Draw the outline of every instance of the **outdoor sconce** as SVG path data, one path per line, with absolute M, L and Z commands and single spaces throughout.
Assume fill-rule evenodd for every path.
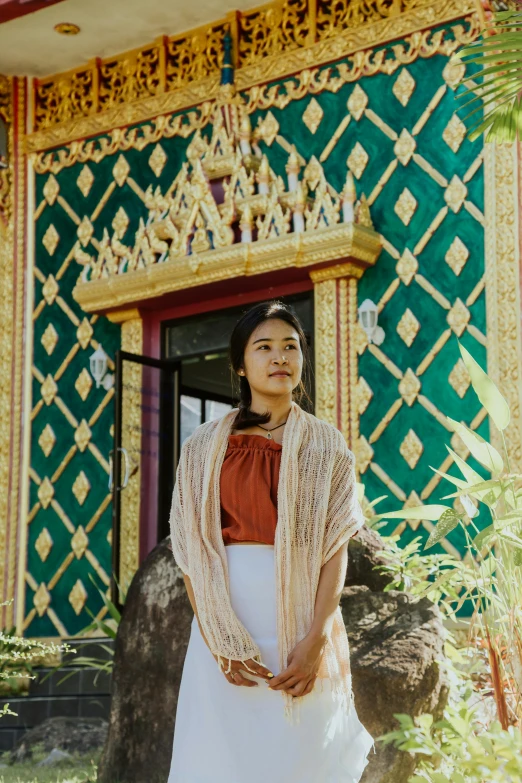
M 114 375 L 107 372 L 108 364 L 108 357 L 100 344 L 94 353 L 90 357 L 90 368 L 91 374 L 96 383 L 96 387 L 99 388 L 101 384 L 105 390 L 109 390 L 114 384 Z
M 381 326 L 378 325 L 378 309 L 376 304 L 370 299 L 365 299 L 358 309 L 359 318 L 359 322 L 366 334 L 370 343 L 378 345 L 382 343 L 385 336 L 385 333 Z
M 0 116 L 0 169 L 6 169 L 8 165 L 8 140 L 7 127 L 4 119 Z

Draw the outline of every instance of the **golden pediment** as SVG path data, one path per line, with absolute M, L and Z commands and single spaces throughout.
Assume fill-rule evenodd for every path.
M 118 226 L 113 224 L 113 235 L 106 229 L 97 246 L 97 256 L 90 256 L 80 235 L 75 250 L 75 259 L 83 268 L 73 294 L 85 311 L 104 310 L 156 297 L 177 290 L 240 275 L 252 275 L 290 267 L 309 266 L 349 259 L 365 267 L 375 262 L 381 249 L 380 237 L 373 228 L 369 207 L 363 195 L 358 201 L 352 174 L 347 170 L 345 187 L 339 194 L 326 179 L 322 166 L 315 157 L 304 162 L 292 148 L 286 167 L 286 179 L 274 172 L 259 145 L 259 138 L 240 102 L 227 85 L 226 97 L 216 100 L 210 136 L 197 131 L 187 148 L 186 159 L 167 191 L 150 187 L 145 194 L 146 219 L 141 217 L 132 245 L 125 244 Z

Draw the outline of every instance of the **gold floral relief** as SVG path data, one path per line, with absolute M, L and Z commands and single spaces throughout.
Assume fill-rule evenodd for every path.
M 238 50 L 238 63 L 239 67 L 251 65 L 268 56 L 306 46 L 309 39 L 310 19 L 308 12 L 308 0 L 288 0 L 284 3 L 278 2 L 270 3 L 252 12 L 240 15 Z
M 59 124 L 85 117 L 98 110 L 95 86 L 95 72 L 94 67 L 86 67 L 43 80 L 34 80 L 34 101 L 35 105 L 34 126 L 43 129 Z
M 317 35 L 318 39 L 330 37 L 337 35 L 340 29 L 347 27 L 355 27 L 386 19 L 391 19 L 407 11 L 431 4 L 429 0 L 338 0 L 334 3 L 329 0 L 317 0 Z
M 222 63 L 223 51 L 223 40 L 227 26 L 223 22 L 218 24 L 196 30 L 189 34 L 181 37 L 169 39 L 167 43 L 166 78 L 167 90 L 174 90 L 179 89 L 186 85 L 187 81 L 198 81 L 208 78 L 211 74 L 219 72 Z
M 106 106 L 128 103 L 154 95 L 159 91 L 161 79 L 160 60 L 160 50 L 158 45 L 145 49 L 127 53 L 102 64 L 100 71 L 99 104 L 101 111 Z

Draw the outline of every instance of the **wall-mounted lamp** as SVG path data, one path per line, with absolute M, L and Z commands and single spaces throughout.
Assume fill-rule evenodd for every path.
M 358 308 L 359 322 L 366 334 L 370 343 L 378 345 L 382 343 L 385 336 L 385 333 L 381 326 L 378 325 L 378 309 L 376 304 L 370 299 L 365 299 Z
M 100 344 L 94 353 L 90 357 L 90 368 L 91 374 L 96 383 L 96 387 L 99 388 L 101 384 L 105 390 L 109 390 L 114 384 L 114 374 L 109 373 L 107 372 L 108 364 L 108 357 Z

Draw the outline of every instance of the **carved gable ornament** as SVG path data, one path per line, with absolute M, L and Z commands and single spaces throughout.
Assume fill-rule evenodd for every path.
M 381 249 L 380 236 L 375 232 L 364 195 L 358 202 L 352 173 L 347 169 L 346 185 L 340 195 L 327 181 L 322 167 L 315 157 L 306 163 L 292 148 L 286 168 L 286 182 L 273 171 L 266 156 L 261 152 L 256 131 L 252 132 L 250 120 L 232 86 L 226 84 L 215 103 L 211 137 L 197 132 L 187 149 L 186 159 L 173 182 L 165 191 L 149 187 L 144 198 L 149 217 L 140 220 L 132 245 L 125 244 L 117 226 L 112 235 L 106 229 L 101 240 L 86 244 L 80 235 L 75 250 L 75 259 L 83 268 L 74 291 L 75 298 L 86 312 L 106 310 L 159 296 L 169 292 L 237 276 L 264 273 L 290 267 L 312 267 L 348 259 L 363 269 L 375 263 Z M 95 244 L 97 253 L 91 256 Z

